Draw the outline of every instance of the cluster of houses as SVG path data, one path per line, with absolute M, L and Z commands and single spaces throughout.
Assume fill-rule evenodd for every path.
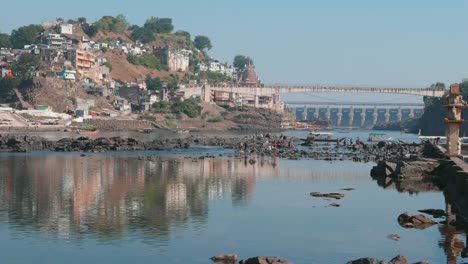
M 76 32 L 81 25 L 76 21 L 65 21 L 58 19 L 54 21 L 48 21 L 41 23 L 44 30 L 40 37 L 40 43 L 26 45 L 21 49 L 0 48 L 0 78 L 6 78 L 13 77 L 15 73 L 11 71 L 10 65 L 18 60 L 22 54 L 31 53 L 38 55 L 41 61 L 42 69 L 35 69 L 34 75 L 49 78 L 62 79 L 66 81 L 80 83 L 87 93 L 103 96 L 118 95 L 112 103 L 116 110 L 121 111 L 141 110 L 139 111 L 149 110 L 154 103 L 166 99 L 170 96 L 184 98 L 183 92 L 169 94 L 164 91 L 158 92 L 147 90 L 145 80 L 140 79 L 124 84 L 118 83 L 110 77 L 110 70 L 104 55 L 105 49 L 120 51 L 122 54 L 138 56 L 151 52 L 159 58 L 160 62 L 168 66 L 171 71 L 186 72 L 190 71 L 190 60 L 194 56 L 193 51 L 181 48 L 167 47 L 148 47 L 138 42 L 134 44 L 118 40 L 110 39 L 105 42 L 95 42 L 83 36 L 78 37 Z M 197 65 L 195 74 L 202 72 L 214 72 L 223 74 L 235 80 L 239 78 L 237 71 L 226 64 L 212 60 Z M 92 104 L 88 102 L 82 102 L 77 110 L 77 115 L 88 116 L 87 107 Z M 254 82 L 258 82 L 255 75 L 255 79 Z

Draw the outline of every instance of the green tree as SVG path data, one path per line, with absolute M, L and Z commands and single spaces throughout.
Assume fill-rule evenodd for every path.
M 188 32 L 183 30 L 179 30 L 175 32 L 174 35 L 179 36 L 185 37 L 188 40 L 192 39 L 191 38 L 191 34 Z
M 161 90 L 163 87 L 163 83 L 159 77 L 152 78 L 148 75 L 145 80 L 146 84 L 148 90 Z
M 171 33 L 174 27 L 172 23 L 172 19 L 170 18 L 162 18 L 152 17 L 148 19 L 147 19 L 143 26 L 148 29 L 154 33 Z
M 199 35 L 201 36 L 196 36 L 194 40 L 194 45 L 197 49 L 202 50 L 206 50 L 204 49 L 210 50 L 212 47 L 210 39 L 206 36 Z
M 85 34 L 89 36 L 89 37 L 93 37 L 97 34 L 98 30 L 97 26 L 90 24 L 84 24 L 83 23 L 82 28 Z
M 10 48 L 11 46 L 11 39 L 10 35 L 6 34 L 0 33 L 0 47 L 6 48 Z
M 179 115 L 182 113 L 186 114 L 188 117 L 193 118 L 197 117 L 199 114 L 199 109 L 197 104 L 194 100 L 188 99 L 190 100 L 180 101 L 175 101 L 171 107 L 171 111 L 175 114 Z
M 114 22 L 114 17 L 110 16 L 104 16 L 96 22 L 96 26 L 99 31 L 106 32 L 110 32 L 111 30 L 112 25 Z
M 4 98 L 7 97 L 11 96 L 13 94 L 13 90 L 19 85 L 20 81 L 20 79 L 19 79 L 15 77 L 11 78 L 4 78 L 0 79 L 0 97 Z
M 79 17 L 78 20 L 79 23 L 83 23 L 82 24 L 87 22 L 87 21 L 86 17 Z
M 134 27 L 132 32 L 131 37 L 134 41 L 139 41 L 146 44 L 147 43 L 149 43 L 155 40 L 155 38 L 154 34 L 151 30 L 147 28 L 141 27 L 136 26 L 136 28 Z
M 38 25 L 34 25 L 30 25 L 21 27 L 12 31 L 11 38 L 11 43 L 13 48 L 17 48 L 18 49 L 23 48 L 25 44 L 26 45 L 37 43 L 38 37 L 39 39 L 40 34 L 43 30 L 42 26 Z
M 22 79 L 26 79 L 30 77 L 30 73 L 38 69 L 40 65 L 40 57 L 37 55 L 30 53 L 26 53 L 21 55 L 16 63 L 12 64 L 11 68 L 15 76 L 18 76 L 24 78 Z
M 109 68 L 109 72 L 113 72 L 112 71 L 113 68 L 111 63 L 107 61 L 103 63 L 103 65 Z
M 234 58 L 233 64 L 234 68 L 238 71 L 243 71 L 245 66 L 246 65 L 248 64 L 253 65 L 253 61 L 250 57 L 242 55 L 236 55 Z
M 125 16 L 121 14 L 120 14 L 113 18 L 112 23 L 110 26 L 110 31 L 117 33 L 122 33 L 128 28 L 129 24 Z

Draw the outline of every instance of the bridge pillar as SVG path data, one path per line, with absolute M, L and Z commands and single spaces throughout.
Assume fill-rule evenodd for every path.
M 414 111 L 414 108 L 410 108 L 409 116 L 412 120 L 415 116 Z
M 330 106 L 327 106 L 327 110 L 325 116 L 326 119 L 330 120 L 331 115 Z
M 204 85 L 202 89 L 203 98 L 204 102 L 209 102 L 207 103 L 211 102 L 211 87 L 208 85 Z
M 341 106 L 338 110 L 337 115 L 337 126 L 339 127 L 341 126 L 342 116 L 342 110 Z
M 319 118 L 319 114 L 320 108 L 319 107 L 315 107 L 315 111 L 313 116 L 316 120 L 317 119 Z
M 373 117 L 373 123 L 372 123 L 374 127 L 377 123 L 378 117 L 378 110 L 376 106 L 374 106 Z
M 390 119 L 390 108 L 387 108 L 385 114 L 385 122 L 388 123 Z
M 354 118 L 354 110 L 353 106 L 350 107 L 349 118 L 349 127 L 352 127 L 353 126 Z
M 402 119 L 402 109 L 400 105 L 398 108 L 397 118 L 400 123 Z
M 307 120 L 307 108 L 308 107 L 304 106 L 302 116 L 302 120 L 305 121 Z
M 361 128 L 363 128 L 365 123 L 366 116 L 366 112 L 365 108 L 363 108 L 360 115 L 361 117 Z

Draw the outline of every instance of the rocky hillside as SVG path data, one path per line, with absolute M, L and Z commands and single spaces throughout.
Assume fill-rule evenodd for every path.
M 24 86 L 19 89 L 23 100 L 33 106 L 40 105 L 46 105 L 51 106 L 54 111 L 62 112 L 68 108 L 73 110 L 75 107 L 73 100 L 77 98 L 86 99 L 95 99 L 97 108 L 101 108 L 114 109 L 104 97 L 97 97 L 87 94 L 79 83 L 57 79 L 49 80 L 42 77 L 35 77 L 28 82 Z

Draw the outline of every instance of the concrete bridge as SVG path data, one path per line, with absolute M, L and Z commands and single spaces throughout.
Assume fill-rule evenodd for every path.
M 322 118 L 330 120 L 332 126 L 337 127 L 371 127 L 381 122 L 400 121 L 420 117 L 423 113 L 424 105 L 410 103 L 406 104 L 402 103 L 396 105 L 388 104 L 384 105 L 380 104 L 376 105 L 371 103 L 359 105 L 360 104 L 354 105 L 350 102 L 346 102 L 346 105 L 328 105 L 322 102 L 316 103 L 318 104 L 300 107 L 287 106 L 295 115 L 296 119 L 304 121 Z
M 293 93 L 320 92 L 353 93 L 376 93 L 399 94 L 413 95 L 422 96 L 441 97 L 445 94 L 446 89 L 426 88 L 391 88 L 369 87 L 350 87 L 328 86 L 297 86 L 275 85 L 262 85 L 252 86 L 231 84 L 215 85 L 210 85 L 188 85 L 180 88 L 185 92 L 185 99 L 194 96 L 198 96 L 206 102 L 217 101 L 232 101 L 236 100 L 243 101 L 249 101 L 256 107 L 262 107 L 279 110 L 281 107 L 280 94 Z

